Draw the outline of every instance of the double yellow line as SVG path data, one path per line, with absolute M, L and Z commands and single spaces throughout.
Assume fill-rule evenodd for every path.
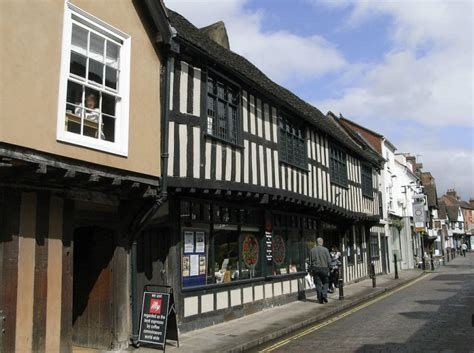
M 428 274 L 425 273 L 418 278 L 408 283 L 390 291 L 386 293 L 380 295 L 375 298 L 357 306 L 349 310 L 335 316 L 323 322 L 310 327 L 309 328 L 290 337 L 276 343 L 270 346 L 259 351 L 260 352 L 271 352 L 285 345 L 302 337 L 318 330 L 333 323 L 342 319 L 375 303 L 414 284 L 424 279 Z

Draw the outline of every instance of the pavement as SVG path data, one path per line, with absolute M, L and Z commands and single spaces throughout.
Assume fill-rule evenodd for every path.
M 258 346 L 325 319 L 393 289 L 416 279 L 424 272 L 420 270 L 400 271 L 399 279 L 395 280 L 393 274 L 377 276 L 377 288 L 372 288 L 372 280 L 364 280 L 344 287 L 344 300 L 339 300 L 337 291 L 329 297 L 329 303 L 322 305 L 317 302 L 315 297 L 310 297 L 303 301 L 297 301 L 269 309 L 237 319 L 202 329 L 189 332 L 180 335 L 180 348 L 175 347 L 175 342 L 170 341 L 165 350 L 172 353 L 191 352 L 197 353 L 212 352 L 241 352 Z M 142 347 L 134 353 L 154 353 L 158 350 Z
M 315 324 L 253 349 L 253 352 L 293 353 L 307 352 L 356 353 L 386 352 L 427 353 L 431 352 L 456 353 L 474 353 L 474 253 L 468 253 L 466 257 L 458 257 L 452 262 L 405 285 L 328 319 L 321 323 Z

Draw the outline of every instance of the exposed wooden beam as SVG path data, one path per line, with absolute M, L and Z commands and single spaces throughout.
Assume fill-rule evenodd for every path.
M 116 186 L 120 186 L 122 183 L 122 179 L 120 178 L 114 178 L 112 182 L 112 185 Z
M 89 182 L 98 182 L 100 180 L 100 176 L 96 174 L 91 174 L 89 178 Z
M 66 173 L 64 175 L 65 178 L 74 178 L 76 175 L 76 171 L 73 169 L 67 169 Z
M 39 163 L 37 170 L 35 172 L 38 174 L 46 174 L 47 172 L 47 165 L 43 163 L 41 163 L 40 165 Z

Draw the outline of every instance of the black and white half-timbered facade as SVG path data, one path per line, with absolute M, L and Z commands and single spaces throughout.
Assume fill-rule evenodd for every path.
M 167 146 L 168 160 L 164 170 L 168 194 L 167 205 L 154 220 L 148 232 L 165 232 L 175 255 L 173 262 L 162 266 L 168 273 L 168 284 L 175 288 L 181 330 L 188 330 L 237 317 L 271 306 L 299 299 L 312 287 L 305 270 L 305 261 L 318 236 L 323 236 L 327 247 L 335 246 L 344 254 L 343 271 L 345 281 L 350 282 L 367 276 L 371 258 L 370 249 L 379 249 L 369 238 L 369 228 L 379 220 L 379 199 L 377 174 L 381 161 L 380 157 L 364 149 L 342 129 L 333 117 L 325 115 L 284 88 L 273 82 L 247 60 L 226 48 L 225 41 L 219 45 L 213 36 L 212 26 L 199 30 L 176 12 L 168 11 L 170 22 L 176 31 L 174 53 L 170 61 L 168 105 Z M 152 276 L 142 279 L 144 284 L 154 281 Z M 146 252 L 146 241 L 141 251 Z

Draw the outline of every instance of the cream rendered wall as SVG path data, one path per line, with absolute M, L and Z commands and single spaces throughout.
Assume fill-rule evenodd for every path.
M 59 80 L 64 10 L 64 0 L 23 1 L 2 1 L 0 3 L 0 40 L 2 47 L 0 54 L 0 141 L 77 159 L 154 176 L 160 176 L 160 61 L 131 0 L 75 0 L 70 2 L 131 36 L 130 104 L 128 157 L 123 157 L 56 141 Z

